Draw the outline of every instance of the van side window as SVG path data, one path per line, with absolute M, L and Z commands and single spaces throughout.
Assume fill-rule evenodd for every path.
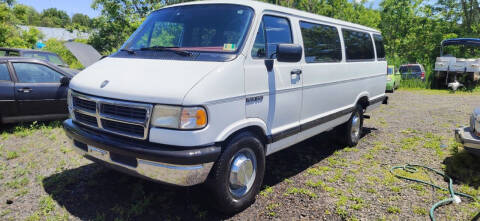
M 4 63 L 5 64 L 0 64 L 0 81 L 10 81 L 11 79 L 9 73 L 9 71 L 6 64 Z
M 347 61 L 373 60 L 375 58 L 374 51 L 373 43 L 371 37 L 369 33 L 362 32 L 342 29 L 344 39 Z
M 266 47 L 265 32 L 264 25 L 263 21 L 262 21 L 258 30 L 256 37 L 251 54 L 252 57 L 255 58 L 265 58 L 266 56 L 266 52 L 265 45 Z
M 331 62 L 340 62 L 342 59 L 342 51 L 339 34 L 337 28 L 332 26 L 316 24 L 305 22 L 300 22 L 301 31 L 303 39 L 305 54 L 305 58 L 307 63 Z
M 373 35 L 374 39 L 375 45 L 377 55 L 377 59 L 380 60 L 385 60 L 385 50 L 383 41 L 383 37 L 381 35 L 375 34 Z
M 265 15 L 262 20 L 262 24 L 257 33 L 257 37 L 255 41 L 254 46 L 252 53 L 252 57 L 257 58 L 267 58 L 276 59 L 276 50 L 277 44 L 286 43 L 293 43 L 291 28 L 289 20 L 285 18 L 275 16 Z M 266 54 L 262 57 L 258 56 L 258 52 L 262 50 L 262 47 L 260 46 L 261 42 L 266 42 Z M 261 32 L 266 33 L 261 35 Z M 259 54 L 262 55 L 262 53 Z

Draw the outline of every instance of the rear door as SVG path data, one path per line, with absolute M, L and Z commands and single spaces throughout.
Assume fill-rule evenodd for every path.
M 15 99 L 14 88 L 14 84 L 9 70 L 8 63 L 6 62 L 0 62 L 0 120 L 1 122 L 1 118 L 12 117 L 16 116 L 17 112 Z
M 16 75 L 17 81 L 15 84 L 15 96 L 17 100 L 20 114 L 24 116 L 59 114 L 67 114 L 66 96 L 68 87 L 60 85 L 60 80 L 64 75 L 57 71 L 43 64 L 38 63 L 20 62 L 16 62 L 12 64 Z

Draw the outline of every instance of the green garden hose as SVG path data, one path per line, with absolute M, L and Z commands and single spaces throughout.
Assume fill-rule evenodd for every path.
M 445 199 L 438 202 L 433 205 L 430 210 L 429 214 L 432 221 L 435 221 L 434 210 L 443 205 L 450 204 L 448 203 L 455 202 L 459 204 L 460 200 L 458 196 L 466 197 L 467 198 L 474 199 L 474 197 L 467 194 L 462 193 L 454 191 L 453 186 L 453 181 L 450 177 L 443 173 L 439 171 L 426 166 L 410 164 L 407 164 L 402 166 L 395 166 L 390 169 L 390 171 L 395 177 L 411 181 L 417 182 L 428 185 L 441 190 L 448 191 L 450 194 L 450 198 Z M 435 184 L 420 180 L 399 175 L 394 173 L 394 170 L 401 169 L 405 171 L 410 173 L 414 173 L 418 172 L 418 168 L 423 168 L 431 171 L 448 179 L 449 183 L 448 189 L 435 185 Z

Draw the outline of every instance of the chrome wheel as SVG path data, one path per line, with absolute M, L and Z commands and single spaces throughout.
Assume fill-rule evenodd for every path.
M 360 136 L 361 124 L 361 119 L 359 111 L 355 112 L 352 118 L 351 127 L 351 137 L 354 141 L 358 140 Z
M 233 157 L 231 161 L 231 166 L 229 180 L 229 187 L 230 191 L 234 197 L 238 198 L 242 197 L 248 193 L 252 186 L 255 180 L 257 164 L 255 155 L 253 151 L 247 148 L 244 148 L 237 152 Z

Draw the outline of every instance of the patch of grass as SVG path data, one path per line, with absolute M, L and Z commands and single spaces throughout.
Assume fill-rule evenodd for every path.
M 393 214 L 399 214 L 401 212 L 400 208 L 399 208 L 395 206 L 391 206 L 387 208 L 387 212 Z
M 307 174 L 318 176 L 322 175 L 325 173 L 317 168 L 310 168 L 306 170 Z
M 401 188 L 397 186 L 392 186 L 391 185 L 390 190 L 396 193 L 399 193 L 401 190 Z
M 413 136 L 405 138 L 400 141 L 401 147 L 402 149 L 409 150 L 416 149 L 416 148 L 419 144 L 419 143 L 422 139 L 421 137 L 417 136 Z
M 348 174 L 345 178 L 345 180 L 346 182 L 351 184 L 355 183 L 356 179 L 354 175 L 350 174 Z
M 29 179 L 25 177 L 21 179 L 15 179 L 11 181 L 5 183 L 5 186 L 12 189 L 18 189 L 25 186 L 29 183 Z
M 11 210 L 7 209 L 5 210 L 4 210 L 0 213 L 0 217 L 6 216 L 7 215 L 11 213 Z
M 342 178 L 343 176 L 343 169 L 338 168 L 336 169 L 335 170 L 334 175 L 333 177 L 329 177 L 327 180 L 328 182 L 332 183 L 336 182 Z
M 49 215 L 49 214 L 55 210 L 55 201 L 53 200 L 51 196 L 43 196 L 40 200 L 39 204 L 39 208 L 42 215 L 45 216 Z
M 268 196 L 270 193 L 274 193 L 272 192 L 274 191 L 272 187 L 268 186 L 265 186 L 265 189 L 260 192 L 259 194 L 264 197 Z
M 316 182 L 314 182 L 310 180 L 307 180 L 305 184 L 310 187 L 314 188 L 323 187 L 321 188 L 327 192 L 331 192 L 335 191 L 335 188 L 327 186 L 324 182 L 320 180 Z
M 424 216 L 428 214 L 427 209 L 422 207 L 413 207 L 413 213 L 415 214 Z
M 299 194 L 309 196 L 311 198 L 317 198 L 318 196 L 316 194 L 309 190 L 304 188 L 289 187 L 285 193 L 284 195 L 288 195 L 292 194 L 295 195 Z
M 337 208 L 335 213 L 341 217 L 343 219 L 349 218 L 348 217 L 348 213 L 346 209 L 342 208 Z
M 426 80 L 416 79 L 402 79 L 402 81 L 400 83 L 399 88 L 406 89 L 404 88 L 413 89 L 430 89 L 430 82 Z
M 7 151 L 6 156 L 5 156 L 7 160 L 11 160 L 17 158 L 19 156 L 17 152 L 13 151 Z
M 278 207 L 280 204 L 276 203 L 272 203 L 268 205 L 267 205 L 266 209 L 268 210 L 272 210 Z

